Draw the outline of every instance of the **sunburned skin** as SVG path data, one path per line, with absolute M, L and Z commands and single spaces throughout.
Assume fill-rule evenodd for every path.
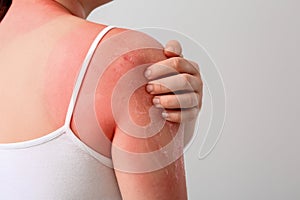
M 144 84 L 138 88 L 125 88 L 128 94 L 133 93 L 129 105 L 124 105 L 118 112 L 123 114 L 127 108 L 131 111 L 131 116 L 126 118 L 128 122 L 132 120 L 139 125 L 147 125 L 150 121 L 148 114 L 148 110 L 152 105 L 152 100 L 153 96 L 148 94 L 145 90 L 146 79 L 142 76 L 146 66 L 165 59 L 162 46 L 154 40 L 144 34 L 133 31 L 125 31 L 106 40 L 99 45 L 92 61 L 90 65 L 81 89 L 74 114 L 76 128 L 73 124 L 74 131 L 79 135 L 80 139 L 86 142 L 95 150 L 105 155 L 110 156 L 111 148 L 111 142 L 115 129 L 118 125 L 116 124 L 115 117 L 112 112 L 113 107 L 122 102 L 112 102 L 112 93 L 117 85 L 120 78 L 126 75 L 129 70 L 143 66 L 144 68 L 139 74 L 135 74 L 132 81 L 139 81 L 144 80 Z M 161 117 L 161 111 L 158 116 L 160 120 L 164 121 Z M 130 83 L 123 84 L 130 86 Z
M 60 27 L 56 24 L 56 20 L 52 20 L 51 23 L 40 27 L 28 34 L 31 38 L 24 36 L 15 41 L 16 45 L 22 44 L 21 41 L 28 41 L 27 46 L 31 45 L 37 48 L 30 48 L 30 54 L 23 54 L 24 58 L 22 58 L 24 69 L 28 69 L 24 63 L 31 55 L 39 55 L 40 59 L 44 55 L 43 63 L 31 64 L 32 70 L 40 73 L 32 74 L 27 79 L 35 79 L 34 90 L 36 100 L 28 99 L 26 94 L 29 90 L 21 89 L 24 93 L 23 101 L 28 109 L 28 113 L 34 113 L 34 118 L 29 119 L 27 114 L 24 125 L 20 126 L 23 130 L 16 130 L 2 143 L 16 142 L 15 138 L 17 134 L 25 130 L 31 121 L 33 129 L 28 129 L 28 134 L 22 138 L 18 137 L 18 141 L 23 141 L 36 138 L 42 136 L 55 130 L 63 125 L 67 108 L 71 94 L 77 75 L 90 44 L 94 38 L 100 31 L 100 27 L 93 24 L 83 24 L 76 22 L 74 26 L 67 27 L 61 23 Z M 145 63 L 151 64 L 165 59 L 163 52 L 163 47 L 153 39 L 142 34 L 132 31 L 127 31 L 107 39 L 99 45 L 90 66 L 85 80 L 82 87 L 74 114 L 74 119 L 72 122 L 72 129 L 78 137 L 92 148 L 98 152 L 109 157 L 111 152 L 111 143 L 116 125 L 111 106 L 111 96 L 114 88 L 121 77 L 128 71 Z M 141 126 L 146 125 L 150 122 L 148 111 L 152 104 L 152 100 L 153 96 L 148 94 L 145 90 L 145 84 L 135 92 L 130 100 L 130 108 L 131 116 L 134 122 Z M 33 43 L 45 28 L 49 28 L 52 35 L 51 39 L 47 39 L 47 44 L 39 42 Z M 140 146 L 132 145 L 137 153 L 145 151 L 144 145 L 150 141 L 132 138 L 133 143 L 139 140 Z M 89 102 L 84 101 L 85 91 L 91 92 Z M 161 148 L 155 142 L 156 138 L 154 137 L 151 143 L 156 147 L 153 150 Z M 60 32 L 56 33 L 48 27 L 59 27 Z M 88 105 L 91 105 L 90 116 L 85 115 L 89 109 Z M 166 134 L 160 134 L 159 137 L 171 137 Z M 144 79 L 143 73 L 139 74 L 140 79 Z M 41 128 L 36 126 L 38 120 Z M 40 114 L 36 114 L 42 110 L 44 111 Z M 159 114 L 157 117 L 163 120 Z M 165 139 L 165 145 L 169 140 Z M 40 41 L 45 40 L 42 36 Z M 168 131 L 165 127 L 163 132 Z M 97 74 L 95 70 L 101 71 Z M 12 110 L 9 106 L 8 112 Z M 17 46 L 12 46 L 13 50 Z M 17 105 L 12 104 L 10 99 L 10 105 Z M 17 62 L 16 66 L 21 64 Z
M 52 120 L 56 122 L 56 127 L 62 126 L 64 122 L 67 109 L 73 89 L 77 76 L 90 45 L 95 37 L 100 31 L 102 27 L 95 28 L 95 25 L 84 23 L 85 24 L 80 24 L 70 30 L 56 41 L 56 44 L 53 48 L 47 60 L 47 68 L 45 73 L 43 86 L 44 90 L 44 98 Z M 87 34 L 87 28 L 89 31 Z
M 129 109 L 130 119 L 125 118 L 125 122 L 131 119 L 138 127 L 145 126 L 151 123 L 148 111 L 152 104 L 153 95 L 147 93 L 144 86 L 137 87 L 135 93 L 130 87 L 121 91 L 115 88 L 123 84 L 121 80 L 130 70 L 143 69 L 133 76 L 132 81 L 144 79 L 143 71 L 147 65 L 162 60 L 166 59 L 161 44 L 147 36 L 133 31 L 129 32 L 121 29 L 114 29 L 109 32 L 100 43 L 90 65 L 82 87 L 72 120 L 71 128 L 78 138 L 97 152 L 113 159 L 114 170 L 123 199 L 186 199 L 186 185 L 184 175 L 182 128 L 180 124 L 165 122 L 164 126 L 156 134 L 149 138 L 141 138 L 130 135 L 126 128 L 132 127 L 129 122 L 128 127 L 120 126 L 115 120 L 115 114 L 123 114 L 122 109 Z M 43 4 L 43 0 L 37 2 L 30 7 L 26 7 L 26 0 L 20 2 L 1 23 L 0 29 L 4 29 L 7 31 L 0 31 L 0 90 L 1 95 L 0 114 L 0 143 L 11 143 L 31 140 L 48 134 L 64 125 L 64 121 L 68 105 L 79 70 L 89 48 L 94 39 L 104 26 L 94 24 L 72 16 L 53 1 Z M 131 96 L 128 105 L 124 104 L 124 108 L 119 109 L 114 103 L 113 94 L 119 93 L 123 95 L 123 91 Z M 163 120 L 159 114 L 163 110 L 159 108 L 152 108 L 158 110 L 155 120 Z M 32 13 L 32 19 L 21 20 L 26 18 L 28 12 L 39 14 L 35 17 Z M 23 17 L 14 18 L 13 13 Z M 112 112 L 115 107 L 119 112 Z M 5 32 L 10 34 L 1 34 Z
M 158 150 L 170 143 L 177 134 L 179 125 L 163 121 L 161 115 L 162 109 L 156 108 L 151 108 L 153 95 L 149 95 L 145 89 L 147 81 L 144 77 L 143 73 L 147 66 L 162 60 L 166 59 L 161 45 L 150 37 L 138 32 L 115 29 L 106 35 L 98 47 L 93 58 L 80 92 L 71 127 L 77 137 L 97 152 L 109 157 L 111 156 L 111 147 L 115 130 L 119 129 L 118 139 L 115 143 L 115 156 L 121 152 L 143 153 Z M 77 76 L 90 45 L 103 26 L 85 22 L 68 17 L 62 14 L 49 20 L 46 24 L 33 23 L 34 30 L 25 29 L 23 35 L 18 36 L 3 48 L 2 66 L 19 66 L 8 68 L 0 68 L 7 77 L 12 77 L 12 73 L 18 74 L 14 80 L 1 79 L 1 85 L 11 85 L 2 89 L 7 101 L 2 104 L 2 113 L 8 113 L 1 122 L 5 123 L 1 128 L 0 133 L 6 134 L 1 138 L 0 143 L 7 143 L 25 141 L 37 138 L 50 133 L 63 125 L 69 101 Z M 124 104 L 124 109 L 128 109 L 130 114 L 127 120 L 140 127 L 150 125 L 151 121 L 148 113 L 150 108 L 156 110 L 155 121 L 161 121 L 165 123 L 151 134 L 151 138 L 144 138 L 134 137 L 125 131 L 116 123 L 113 108 L 118 102 L 113 103 L 112 94 L 121 78 L 131 70 L 142 67 L 139 73 L 133 76 L 132 81 L 139 81 L 143 79 L 144 84 L 136 88 L 129 87 L 125 90 L 131 97 L 128 105 Z M 157 169 L 157 166 L 149 166 L 145 169 L 138 169 L 139 171 Z M 123 171 L 132 171 L 136 166 L 126 166 Z M 172 157 L 170 163 L 183 154 L 179 153 Z M 20 125 L 12 129 L 14 122 L 21 121 Z M 18 60 L 8 56 L 4 58 L 5 54 L 17 56 Z M 23 111 L 21 115 L 17 112 L 10 112 L 15 109 Z M 121 137 L 128 143 L 119 143 Z M 119 113 L 123 114 L 125 110 L 119 109 Z M 10 52 L 9 48 L 14 49 L 14 53 Z M 20 52 L 15 51 L 19 45 Z M 179 144 L 178 150 L 183 149 Z M 118 164 L 122 167 L 122 160 Z M 133 125 L 128 123 L 129 128 Z M 150 155 L 148 161 L 152 160 Z

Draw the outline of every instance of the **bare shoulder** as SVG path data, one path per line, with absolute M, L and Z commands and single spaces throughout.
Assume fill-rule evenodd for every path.
M 116 119 L 118 113 L 114 113 L 119 109 L 114 106 L 117 105 L 122 105 L 118 98 L 122 91 L 126 93 L 122 94 L 127 98 L 132 93 L 139 93 L 147 104 L 144 108 L 140 107 L 141 111 L 146 109 L 151 104 L 152 97 L 146 93 L 145 89 L 146 81 L 143 74 L 147 66 L 153 64 L 166 58 L 163 52 L 163 46 L 153 38 L 146 34 L 137 31 L 119 28 L 115 28 L 108 33 L 102 42 L 98 47 L 90 67 L 101 67 L 102 72 L 98 82 L 95 99 L 95 108 L 98 121 L 105 132 L 109 135 L 111 140 L 113 136 L 116 125 Z M 134 100 L 136 96 L 132 96 L 130 102 Z M 128 87 L 120 88 L 120 86 L 130 86 Z M 119 112 L 127 111 L 125 110 L 120 110 Z
M 108 156 L 110 155 L 110 144 L 113 139 L 116 126 L 115 116 L 113 110 L 112 102 L 116 100 L 118 105 L 122 104 L 112 95 L 118 93 L 117 88 L 121 85 L 125 86 L 127 85 L 134 86 L 134 84 L 140 81 L 145 82 L 136 88 L 129 88 L 125 89 L 125 96 L 130 95 L 131 89 L 145 92 L 140 94 L 150 106 L 152 97 L 146 94 L 145 89 L 146 80 L 143 75 L 145 67 L 162 60 L 165 59 L 162 45 L 154 39 L 146 34 L 131 30 L 120 28 L 112 28 L 104 37 L 98 45 L 90 63 L 77 101 L 75 111 L 73 115 L 72 128 L 79 138 L 89 146 L 98 152 Z M 93 31 L 98 29 L 98 34 L 107 26 L 91 24 L 90 26 Z M 124 83 L 124 77 L 129 74 L 131 75 L 131 83 Z M 84 30 L 86 34 L 88 29 Z M 139 107 L 143 110 L 146 108 Z M 123 109 L 119 111 L 123 113 Z

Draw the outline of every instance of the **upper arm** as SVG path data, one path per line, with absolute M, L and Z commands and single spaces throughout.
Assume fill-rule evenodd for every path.
M 114 134 L 112 145 L 112 157 L 116 175 L 122 195 L 124 199 L 186 199 L 186 190 L 183 157 L 183 137 L 180 124 L 176 124 L 165 121 L 161 116 L 162 109 L 152 107 L 152 100 L 153 96 L 147 93 L 145 87 L 147 82 L 143 74 L 146 67 L 165 58 L 162 46 L 150 37 L 138 32 L 129 32 L 122 36 L 123 32 L 116 38 L 117 46 L 111 48 L 127 48 L 127 51 L 123 53 L 116 59 L 112 62 L 105 72 L 106 74 L 99 83 L 97 94 L 105 93 L 107 95 L 99 95 L 105 103 L 99 103 L 97 110 L 101 110 L 100 106 L 111 105 L 106 114 L 108 118 L 104 121 L 111 120 L 111 125 L 108 129 L 113 128 Z
M 166 59 L 163 53 L 163 47 L 158 42 L 146 35 L 135 31 L 120 29 L 114 29 L 109 32 L 101 43 L 97 48 L 91 64 L 89 68 L 99 70 L 102 72 L 96 72 L 98 76 L 99 74 L 95 97 L 95 110 L 99 125 L 100 125 L 106 135 L 112 140 L 116 127 L 115 118 L 112 108 L 113 92 L 116 92 L 115 88 L 120 85 L 120 80 L 127 75 L 129 71 L 136 69 L 142 70 L 146 65 L 150 65 L 159 61 Z M 145 81 L 142 71 L 135 80 L 129 80 L 132 81 Z M 129 85 L 133 86 L 133 83 L 127 84 L 126 82 L 123 86 Z

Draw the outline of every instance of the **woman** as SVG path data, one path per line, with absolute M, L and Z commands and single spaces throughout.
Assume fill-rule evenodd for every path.
M 160 44 L 148 36 L 138 32 L 96 24 L 84 20 L 93 9 L 108 2 L 100 0 L 13 0 L 11 7 L 8 1 L 0 1 L 10 9 L 2 9 L 4 16 L 0 26 L 0 89 L 1 93 L 0 118 L 0 199 L 145 199 L 187 199 L 182 151 L 182 144 L 174 147 L 181 152 L 167 163 L 155 157 L 162 166 L 148 166 L 154 163 L 153 157 L 149 158 L 131 157 L 133 155 L 153 152 L 170 143 L 180 130 L 179 122 L 194 119 L 201 105 L 201 81 L 199 73 L 192 64 L 183 58 L 177 57 L 181 52 L 162 51 Z M 121 92 L 117 90 L 124 75 L 131 74 L 134 80 L 143 80 L 141 70 L 135 73 L 134 69 L 142 69 L 149 82 L 145 89 L 145 85 L 136 89 L 130 97 L 128 108 L 131 120 L 126 116 L 122 116 L 125 112 L 118 110 L 120 103 L 117 98 L 123 93 L 131 94 L 128 88 Z M 149 137 L 141 137 L 134 135 L 131 121 L 140 126 L 151 124 L 148 111 L 153 102 L 157 108 L 154 117 L 157 122 L 167 120 L 157 132 Z M 95 102 L 92 106 L 95 110 L 96 118 L 86 118 L 85 114 L 88 109 L 81 106 L 90 80 L 94 81 L 95 91 L 91 91 Z M 89 76 L 94 69 L 101 71 L 101 76 L 94 80 Z M 168 47 L 178 49 L 178 45 L 171 42 Z M 130 49 L 125 53 L 121 51 L 115 55 L 121 49 Z M 98 124 L 102 134 L 98 134 Z M 175 75 L 174 70 L 182 73 Z M 120 37 L 124 43 L 118 43 Z M 148 67 L 148 63 L 157 63 Z M 161 113 L 162 106 L 166 110 Z M 128 130 L 122 126 L 127 126 Z M 184 108 L 181 112 L 180 107 Z

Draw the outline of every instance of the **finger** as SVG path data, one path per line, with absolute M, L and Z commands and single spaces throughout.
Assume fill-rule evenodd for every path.
M 188 60 L 189 63 L 193 65 L 195 69 L 199 72 L 199 65 L 195 62 L 191 60 Z
M 159 79 L 152 81 L 150 81 L 146 87 L 146 90 L 151 94 L 163 94 L 173 92 L 173 93 L 183 91 L 198 92 L 202 91 L 202 80 L 197 77 L 193 76 L 189 74 L 180 74 L 172 76 L 171 76 Z
M 175 123 L 179 123 L 183 122 L 190 121 L 196 118 L 199 112 L 199 109 L 195 107 L 194 108 L 186 109 L 180 111 L 174 110 L 167 110 L 163 111 L 162 116 L 164 118 L 168 121 L 175 122 Z
M 178 41 L 174 40 L 169 40 L 171 41 L 168 41 L 166 45 L 164 50 L 164 54 L 168 57 L 174 57 L 181 56 L 182 52 L 182 48 L 181 45 Z
M 200 96 L 201 98 L 200 94 L 192 92 L 188 93 L 185 93 L 181 94 L 171 95 L 155 96 L 153 99 L 153 103 L 155 107 L 169 109 L 191 108 L 195 107 L 199 107 L 201 99 Z
M 147 68 L 144 74 L 147 79 L 150 80 L 158 79 L 159 78 L 176 74 L 181 73 L 186 73 L 194 75 L 200 78 L 200 74 L 198 70 L 198 65 L 183 58 L 177 57 L 173 57 L 175 58 L 170 58 L 154 64 Z

